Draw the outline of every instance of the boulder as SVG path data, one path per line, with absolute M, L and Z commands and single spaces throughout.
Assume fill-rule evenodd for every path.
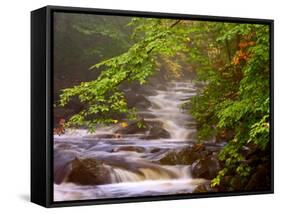
M 261 164 L 257 166 L 254 172 L 251 176 L 245 188 L 245 190 L 250 190 L 248 191 L 255 190 L 263 190 L 270 189 L 270 173 L 269 168 L 270 170 L 270 165 L 268 164 Z
M 191 132 L 188 134 L 186 139 L 193 139 L 193 140 L 197 138 L 197 131 L 196 130 L 192 132 Z
M 193 193 L 203 193 L 210 192 L 214 192 L 217 190 L 213 188 L 211 188 L 210 183 L 211 182 L 206 182 L 206 183 L 198 185 L 194 190 Z
M 145 150 L 145 148 L 136 146 L 121 146 L 123 147 L 118 147 L 114 149 L 113 148 L 113 152 L 126 151 L 130 151 L 134 152 L 143 153 Z
M 142 94 L 150 96 L 154 96 L 158 94 L 157 93 L 154 88 L 148 85 L 147 84 L 144 88 L 143 86 L 140 92 Z
M 244 183 L 245 183 L 244 179 L 243 179 L 238 175 L 233 175 L 230 180 L 230 183 L 226 184 L 228 185 L 228 190 L 242 191 L 244 188 Z
M 138 123 L 136 122 L 134 122 L 125 127 L 119 129 L 114 133 L 121 134 L 142 134 L 144 135 L 140 138 L 143 139 L 153 139 L 170 138 L 170 133 L 163 128 L 163 123 L 160 121 L 148 121 L 144 120 L 142 121 L 143 125 L 142 127 L 138 127 Z
M 193 121 L 188 121 L 185 123 L 185 127 L 191 129 L 197 129 L 197 123 Z
M 137 122 L 129 123 L 128 126 L 124 127 L 118 129 L 115 133 L 120 134 L 135 134 L 144 133 L 148 131 L 149 129 L 149 128 L 145 122 L 143 121 L 144 122 L 144 126 L 142 127 L 138 127 L 138 126 Z
M 159 127 L 151 127 L 150 131 L 149 129 L 149 133 L 148 135 L 143 137 L 145 139 L 158 139 L 165 138 L 163 139 L 169 138 L 171 137 L 169 132 L 164 129 L 165 128 Z
M 110 176 L 110 172 L 109 171 L 102 162 L 97 160 L 93 158 L 89 158 L 83 159 L 75 158 L 72 162 L 72 169 L 68 177 L 67 181 L 82 185 L 97 185 L 106 184 L 111 182 Z
M 138 115 L 139 117 L 148 119 L 149 118 L 150 119 L 157 118 L 157 116 L 147 111 L 143 111 L 145 112 L 138 113 Z
M 127 102 L 128 107 L 131 108 L 135 107 L 139 109 L 140 110 L 145 110 L 151 106 L 151 104 L 148 99 L 144 96 L 139 94 L 137 94 L 133 92 L 129 92 L 125 94 L 125 95 Z
M 53 156 L 54 162 L 54 182 L 57 184 L 61 184 L 67 177 L 70 174 L 71 170 L 71 164 L 69 163 L 75 159 L 75 155 L 77 155 L 73 152 L 64 152 L 58 151 L 58 146 L 57 146 L 54 151 L 54 158 Z M 63 147 L 61 146 L 65 144 L 60 144 L 59 147 Z
M 156 89 L 166 91 L 167 89 L 164 85 L 160 84 L 156 86 Z
M 153 148 L 149 151 L 152 153 L 156 153 L 161 151 L 161 149 L 159 148 Z
M 178 151 L 172 151 L 168 153 L 167 154 L 166 156 L 159 160 L 161 164 L 170 165 L 175 165 L 179 164 L 186 165 L 191 165 L 193 162 L 202 157 L 201 152 L 202 151 L 196 151 L 192 148 L 194 147 L 186 147 Z
M 207 85 L 206 84 L 205 82 L 201 82 L 197 81 L 198 82 L 195 82 L 194 86 L 197 88 L 203 88 Z
M 218 173 L 220 169 L 220 164 L 218 159 L 214 156 L 207 156 L 209 157 L 204 157 L 195 161 L 192 165 L 191 168 L 191 173 L 194 178 L 198 178 L 213 179 Z
M 116 138 L 116 135 L 112 134 L 108 134 L 107 133 L 103 134 L 96 134 L 92 136 L 92 138 L 97 139 L 106 139 L 104 138 L 109 139 Z

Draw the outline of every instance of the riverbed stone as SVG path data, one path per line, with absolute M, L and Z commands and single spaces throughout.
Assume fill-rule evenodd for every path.
M 158 139 L 165 138 L 163 139 L 169 138 L 171 137 L 169 132 L 164 129 L 165 128 L 159 127 L 151 127 L 150 131 L 149 129 L 149 134 L 146 136 L 142 138 L 147 139 Z
M 109 171 L 102 162 L 93 158 L 79 159 L 81 158 L 75 158 L 72 162 L 72 170 L 68 176 L 68 177 L 67 181 L 82 185 L 98 185 L 110 183 L 111 179 L 110 178 L 110 173 Z
M 61 184 L 67 177 L 71 171 L 71 167 L 70 163 L 74 160 L 76 155 L 75 151 L 73 151 L 69 150 L 70 148 L 71 147 L 67 147 L 65 148 L 69 151 L 65 152 L 58 151 L 59 149 L 63 149 L 63 145 L 68 145 L 66 144 L 58 144 L 60 145 L 56 145 L 54 152 L 54 158 L 53 156 L 54 162 L 54 182 L 57 184 Z
M 158 120 L 152 121 L 143 120 L 141 121 L 143 125 L 142 127 L 139 127 L 137 122 L 130 123 L 127 127 L 123 127 L 117 130 L 115 133 L 123 135 L 126 134 L 143 134 L 143 136 L 139 138 L 144 139 L 153 139 L 170 138 L 170 133 L 166 130 L 163 127 L 163 123 L 160 121 L 156 121 Z
M 195 161 L 192 165 L 191 168 L 191 173 L 194 178 L 200 178 L 211 179 L 215 178 L 218 173 L 220 169 L 220 164 L 218 159 L 214 156 L 207 156 L 209 157 L 204 157 Z
M 208 182 L 199 185 L 194 189 L 193 193 L 203 193 L 214 192 L 218 192 L 218 189 L 214 187 L 211 187 L 211 183 L 210 181 L 206 181 Z
M 118 147 L 113 149 L 113 152 L 125 151 L 129 151 L 133 152 L 142 153 L 145 151 L 145 148 L 136 146 L 121 146 L 123 147 Z
M 130 92 L 125 94 L 127 102 L 128 107 L 131 108 L 135 107 L 140 110 L 145 110 L 151 106 L 151 104 L 147 98 L 143 95 L 134 93 L 135 92 Z
M 270 165 L 268 164 L 261 164 L 257 166 L 250 178 L 246 186 L 245 185 L 245 190 L 263 190 L 268 189 L 270 188 L 269 183 L 270 185 L 270 176 L 269 178 L 270 171 L 269 173 Z
M 161 149 L 159 148 L 153 148 L 149 151 L 152 153 L 156 153 L 161 151 Z
M 168 165 L 175 165 L 179 164 L 186 165 L 190 165 L 195 162 L 195 161 L 204 157 L 210 154 L 211 153 L 207 150 L 205 150 L 205 146 L 200 144 L 195 144 L 192 146 L 187 146 L 179 150 L 173 150 L 166 154 L 163 158 L 159 160 L 160 163 Z

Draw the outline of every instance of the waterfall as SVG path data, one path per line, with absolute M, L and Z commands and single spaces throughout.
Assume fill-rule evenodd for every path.
M 157 121 L 163 123 L 163 128 L 171 135 L 170 139 L 159 139 L 147 140 L 132 134 L 128 134 L 120 139 L 108 138 L 96 138 L 95 136 L 103 134 L 114 135 L 117 126 L 101 127 L 97 129 L 96 133 L 90 134 L 85 130 L 67 130 L 66 134 L 60 136 L 54 135 L 54 146 L 55 156 L 60 162 L 56 168 L 63 166 L 76 157 L 83 158 L 91 158 L 105 162 L 106 169 L 110 170 L 110 183 L 101 185 L 81 185 L 65 182 L 58 185 L 54 184 L 54 197 L 55 201 L 66 200 L 74 200 L 102 198 L 127 197 L 175 194 L 182 193 L 191 193 L 200 184 L 206 183 L 205 179 L 193 179 L 191 175 L 191 170 L 189 165 L 161 165 L 158 161 L 166 155 L 170 150 L 179 150 L 191 144 L 192 140 L 190 134 L 196 132 L 195 127 L 196 124 L 190 115 L 181 109 L 182 104 L 196 94 L 196 88 L 192 82 L 168 82 L 164 88 L 155 89 L 151 94 L 144 97 L 151 103 L 151 106 L 138 112 L 147 121 Z M 69 169 L 65 167 L 65 172 Z
M 180 179 L 191 178 L 190 173 L 190 166 L 162 166 L 154 164 L 153 167 L 147 168 L 139 168 L 137 172 L 132 172 L 125 169 L 117 168 L 112 168 L 111 171 L 111 175 L 112 183 L 129 182 L 137 182 L 147 180 L 163 180 Z
M 152 107 L 149 108 L 147 112 L 153 114 L 158 118 L 154 120 L 162 121 L 165 129 L 170 133 L 172 139 L 177 140 L 186 140 L 189 133 L 196 131 L 191 128 L 186 126 L 186 121 L 193 121 L 191 117 L 181 110 L 181 104 L 188 99 L 196 94 L 196 90 L 193 83 L 189 82 L 172 82 L 167 84 L 167 90 L 156 90 L 156 95 L 148 96 L 147 99 L 152 103 Z

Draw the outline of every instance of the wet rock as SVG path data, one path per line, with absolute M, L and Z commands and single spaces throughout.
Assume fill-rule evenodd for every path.
M 228 185 L 228 190 L 234 190 L 239 191 L 243 190 L 244 184 L 244 179 L 243 179 L 238 175 L 233 176 L 230 180 L 230 183 L 226 184 Z
M 163 85 L 161 84 L 162 85 L 158 85 L 157 84 L 156 89 L 165 91 L 166 90 L 168 89 Z
M 269 189 L 270 187 L 270 175 L 269 177 L 270 171 L 269 173 L 270 166 L 265 164 L 261 164 L 257 167 L 256 167 L 255 171 L 251 176 L 245 188 L 247 190 L 262 190 Z
M 128 107 L 130 108 L 135 107 L 139 109 L 140 110 L 144 110 L 150 107 L 151 105 L 151 104 L 147 98 L 145 96 L 131 92 L 132 93 L 127 93 L 125 94 L 127 102 Z
M 194 86 L 197 88 L 203 88 L 207 85 L 206 84 L 205 82 L 197 82 L 199 81 L 195 82 Z
M 185 123 L 185 127 L 191 129 L 197 129 L 197 126 L 196 122 L 192 121 L 188 121 Z
M 208 192 L 208 187 L 207 189 L 206 185 L 198 185 L 193 192 L 194 193 L 204 193 Z
M 139 127 L 137 122 L 132 123 L 127 126 L 128 127 L 121 128 L 116 131 L 116 133 L 121 134 L 142 134 L 144 135 L 140 138 L 143 139 L 153 139 L 170 138 L 170 133 L 163 128 L 163 123 L 160 121 L 148 121 L 144 120 L 142 121 L 143 125 L 142 127 Z
M 162 164 L 169 165 L 175 165 L 180 164 L 187 165 L 191 165 L 193 162 L 202 157 L 201 153 L 199 152 L 194 151 L 192 147 L 184 147 L 186 148 L 179 150 L 181 151 L 172 151 L 167 154 L 164 158 L 160 159 L 160 163 Z
M 210 192 L 214 192 L 217 190 L 213 188 L 211 188 L 210 183 L 211 182 L 206 182 L 208 183 L 201 184 L 196 187 L 193 192 L 194 193 L 203 193 Z
M 133 134 L 144 133 L 149 130 L 149 127 L 145 125 L 141 127 L 138 126 L 137 122 L 134 122 L 129 124 L 127 125 L 129 126 L 121 128 L 116 131 L 115 133 L 120 134 Z
M 152 119 L 153 118 L 157 118 L 157 116 L 152 114 L 149 112 L 141 112 L 143 113 L 138 113 L 138 117 L 139 116 L 142 118 L 147 118 Z
M 165 84 L 166 81 L 164 76 L 163 74 L 161 75 L 153 76 L 148 78 L 148 84 L 152 86 L 156 86 L 161 84 Z
M 191 173 L 194 178 L 199 178 L 212 179 L 216 176 L 220 169 L 220 164 L 218 159 L 214 156 L 207 156 L 209 157 L 204 157 L 195 161 L 192 165 L 191 169 Z
M 149 134 L 143 138 L 146 139 L 158 139 L 165 138 L 163 139 L 169 138 L 171 137 L 169 132 L 164 129 L 165 128 L 159 127 L 153 127 L 149 130 Z
M 57 151 L 57 146 L 56 149 L 54 152 L 54 182 L 57 184 L 59 184 L 63 182 L 71 172 L 71 164 L 69 163 L 75 159 L 76 153 L 74 152 L 61 152 Z
M 102 162 L 92 158 L 81 159 L 75 158 L 72 162 L 72 169 L 68 177 L 67 181 L 82 185 L 97 185 L 106 184 L 111 182 L 110 176 L 110 172 L 109 171 Z
M 187 135 L 187 139 L 193 139 L 193 140 L 197 138 L 197 131 L 194 131 L 192 132 Z
M 133 146 L 121 146 L 123 147 L 118 147 L 114 149 L 113 148 L 113 152 L 126 151 L 131 151 L 135 152 L 142 153 L 145 151 L 145 148 L 141 147 Z
M 92 137 L 95 139 L 102 139 L 107 138 L 105 139 L 117 138 L 117 136 L 113 134 L 96 134 Z
M 162 150 L 159 148 L 152 148 L 150 152 L 152 153 L 156 153 Z
M 127 94 L 132 94 L 130 93 L 146 95 L 150 96 L 152 95 L 156 95 L 157 93 L 154 88 L 149 85 L 140 85 L 139 83 L 135 82 L 133 83 L 127 83 L 120 85 L 120 89 L 125 93 L 125 96 L 127 96 Z
M 142 89 L 140 93 L 146 95 L 150 96 L 154 96 L 158 94 L 157 93 L 153 87 L 147 85 L 144 87 L 142 87 Z

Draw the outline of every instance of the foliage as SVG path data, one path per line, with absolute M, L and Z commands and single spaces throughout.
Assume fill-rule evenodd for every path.
M 218 185 L 223 177 L 228 173 L 236 172 L 242 179 L 249 176 L 251 169 L 245 162 L 245 158 L 242 154 L 243 147 L 250 143 L 255 143 L 262 151 L 266 148 L 269 142 L 269 34 L 267 25 L 233 24 L 214 24 L 211 34 L 216 35 L 216 40 L 212 40 L 211 47 L 217 50 L 218 54 L 213 58 L 213 62 L 209 63 L 209 56 L 205 54 L 205 65 L 202 72 L 199 70 L 198 75 L 199 79 L 207 81 L 207 85 L 192 101 L 192 113 L 199 123 L 199 140 L 214 137 L 219 141 L 223 140 L 229 142 L 219 155 L 220 160 L 224 162 L 225 167 L 212 182 L 212 186 Z M 197 57 L 202 61 L 203 54 L 199 53 Z M 203 48 L 202 46 L 197 46 L 199 50 Z
M 182 61 L 186 61 L 197 72 L 197 81 L 203 86 L 198 88 L 198 94 L 191 99 L 191 113 L 198 123 L 198 141 L 214 138 L 218 141 L 228 142 L 219 155 L 220 160 L 224 163 L 224 167 L 212 182 L 212 186 L 219 185 L 224 176 L 235 173 L 243 179 L 248 177 L 252 170 L 247 163 L 243 154 L 243 148 L 250 143 L 256 144 L 260 150 L 265 150 L 269 142 L 269 26 L 260 24 L 247 24 L 157 19 L 152 19 L 133 18 L 129 25 L 134 28 L 132 38 L 135 42 L 126 52 L 101 62 L 92 66 L 91 69 L 101 69 L 101 75 L 96 79 L 89 82 L 84 82 L 71 88 L 64 89 L 60 97 L 60 106 L 66 106 L 72 98 L 77 97 L 87 107 L 77 114 L 74 114 L 68 122 L 69 126 L 85 126 L 92 130 L 99 124 L 107 124 L 116 123 L 120 114 L 131 120 L 138 120 L 135 110 L 128 108 L 124 94 L 120 89 L 121 85 L 127 82 L 131 83 L 136 81 L 144 85 L 148 77 L 154 73 L 158 64 L 166 64 L 170 71 L 177 76 L 182 67 L 177 60 L 179 55 Z M 97 32 L 85 31 L 86 35 Z
M 177 31 L 176 25 L 179 21 L 170 20 L 150 19 L 146 20 L 140 19 L 134 19 L 130 25 L 134 25 L 136 21 L 138 24 L 134 36 L 139 36 L 139 41 L 130 47 L 127 52 L 120 55 L 93 65 L 91 69 L 99 68 L 103 69 L 100 75 L 96 80 L 88 82 L 83 82 L 79 85 L 62 90 L 60 97 L 60 101 L 59 105 L 63 107 L 74 97 L 78 97 L 80 101 L 85 104 L 87 108 L 78 113 L 73 115 L 68 122 L 68 126 L 85 126 L 94 131 L 97 124 L 111 124 L 117 119 L 118 115 L 125 114 L 131 120 L 137 120 L 135 110 L 127 107 L 126 101 L 123 92 L 119 90 L 119 86 L 123 83 L 136 81 L 142 84 L 146 84 L 146 78 L 154 72 L 156 58 L 160 55 L 171 56 L 180 51 L 184 51 L 186 48 L 184 41 L 188 41 L 188 37 L 178 37 Z M 139 29 L 146 30 L 144 34 L 138 35 Z

